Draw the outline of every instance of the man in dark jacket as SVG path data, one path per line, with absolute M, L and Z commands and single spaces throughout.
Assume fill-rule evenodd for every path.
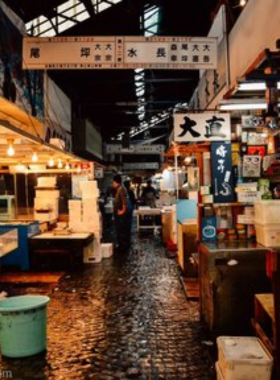
M 117 237 L 118 247 L 118 252 L 125 253 L 129 250 L 130 246 L 130 233 L 131 227 L 129 223 L 129 219 L 131 208 L 131 206 L 126 189 L 122 185 L 122 180 L 120 175 L 116 174 L 113 178 L 113 187 L 115 191 L 114 206 L 114 217 Z

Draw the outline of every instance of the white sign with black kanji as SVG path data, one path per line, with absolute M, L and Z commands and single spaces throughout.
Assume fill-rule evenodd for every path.
M 213 37 L 170 37 L 164 36 L 160 37 L 128 36 L 66 36 L 64 37 L 24 37 L 23 42 L 23 69 L 130 69 L 140 68 L 171 69 L 217 69 L 217 38 Z
M 174 114 L 174 140 L 178 142 L 191 142 L 214 141 L 218 141 L 231 140 L 230 114 L 226 113 L 216 113 L 207 112 L 203 113 L 194 113 Z

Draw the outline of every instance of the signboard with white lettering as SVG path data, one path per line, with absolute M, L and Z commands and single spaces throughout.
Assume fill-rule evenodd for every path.
M 23 43 L 23 69 L 118 69 L 152 68 L 165 69 L 216 69 L 217 65 L 217 39 L 213 37 L 155 37 L 133 36 L 126 37 L 110 36 L 70 36 L 66 37 L 25 37 Z
M 109 154 L 159 154 L 164 153 L 165 148 L 164 145 L 160 144 L 150 145 L 132 145 L 131 144 L 129 148 L 123 148 L 121 144 L 106 144 L 106 153 Z
M 220 141 L 229 140 L 231 139 L 230 114 L 224 113 L 216 113 L 206 112 L 204 113 L 194 113 L 174 114 L 174 140 L 178 142 Z
M 144 169 L 151 170 L 155 170 L 159 169 L 159 164 L 156 162 L 131 162 L 129 163 L 123 163 L 123 169 L 128 170 L 146 170 Z

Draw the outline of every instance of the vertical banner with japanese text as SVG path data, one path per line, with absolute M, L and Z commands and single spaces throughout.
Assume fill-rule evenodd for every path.
M 229 140 L 224 142 L 211 142 L 211 155 L 212 183 L 214 198 L 214 203 L 225 203 L 234 202 L 236 198 L 235 196 L 234 185 L 233 169 L 232 162 L 232 155 L 231 144 Z

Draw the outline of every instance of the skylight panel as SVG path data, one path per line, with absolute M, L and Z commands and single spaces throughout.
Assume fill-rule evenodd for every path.
M 106 2 L 100 2 L 99 4 L 95 6 L 95 7 L 97 11 L 97 13 L 99 13 L 111 7 L 112 5 Z
M 82 13 L 83 12 L 87 12 L 85 7 L 84 4 L 80 3 L 81 4 L 77 4 L 76 6 L 59 13 L 64 16 L 69 17 L 74 17 L 78 14 Z
M 86 11 L 82 13 L 77 15 L 75 18 L 76 21 L 81 22 L 89 18 L 90 18 L 90 16 L 88 12 Z
M 57 11 L 58 13 L 62 13 L 70 8 L 73 8 L 77 6 L 77 0 L 75 3 L 73 0 L 70 0 L 66 1 L 66 2 L 62 4 L 57 7 Z
M 68 20 L 67 20 L 62 23 L 58 25 L 59 34 L 60 33 L 64 31 L 67 30 L 76 24 L 75 22 Z

